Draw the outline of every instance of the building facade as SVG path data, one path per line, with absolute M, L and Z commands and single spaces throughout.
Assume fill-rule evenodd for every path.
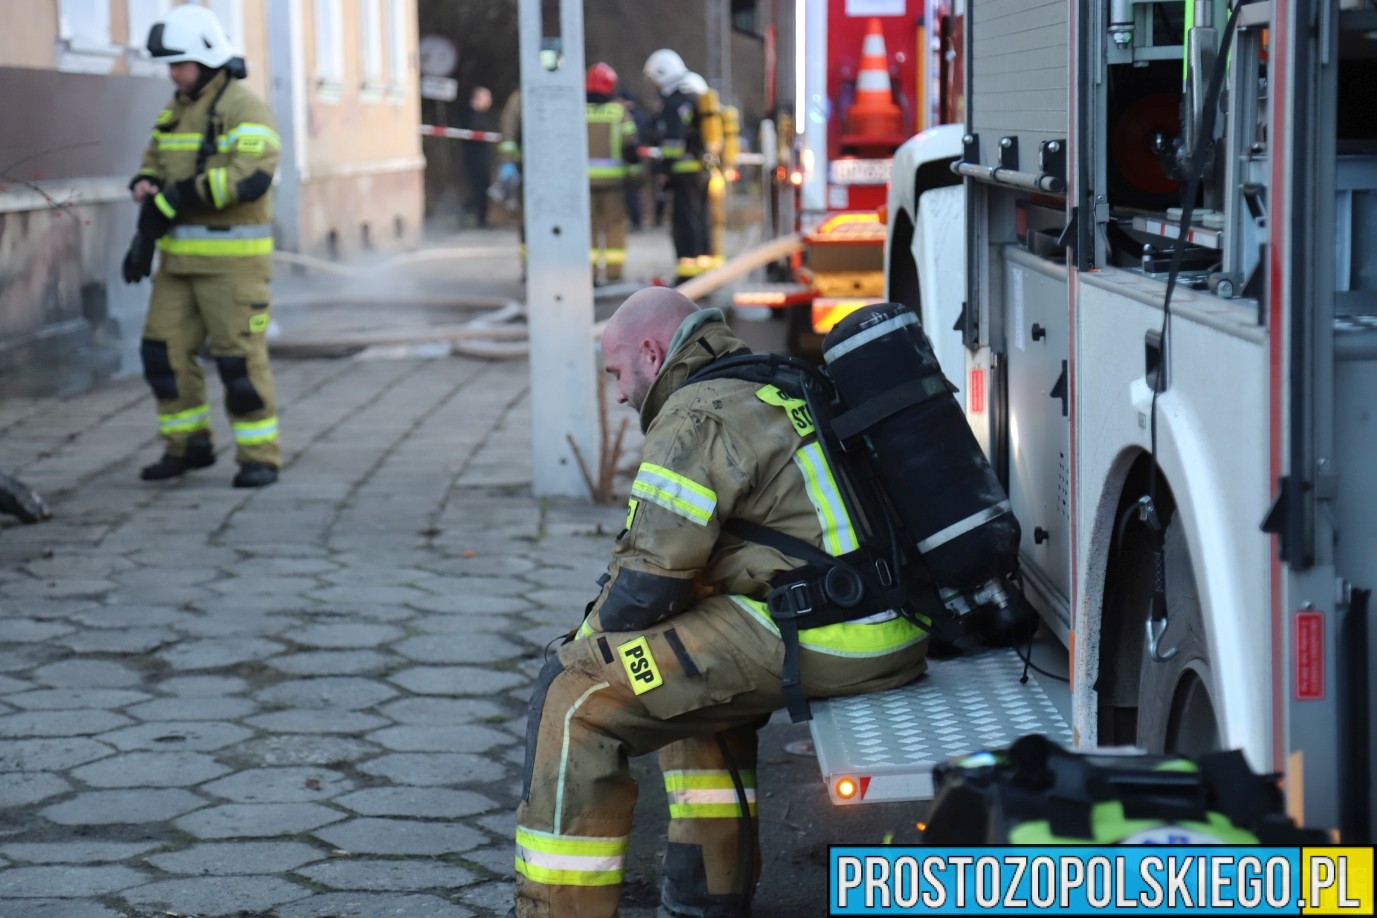
M 149 287 L 122 283 L 118 269 L 137 217 L 127 190 L 156 115 L 172 90 L 164 66 L 146 60 L 141 52 L 149 29 L 175 0 L 0 0 L 0 168 L 0 395 L 80 389 L 97 377 L 138 372 L 138 342 Z M 271 104 L 283 145 L 274 192 L 274 225 L 279 250 L 331 257 L 415 244 L 422 226 L 424 166 L 420 148 L 416 0 L 196 0 L 217 12 L 232 42 L 249 64 L 248 86 Z

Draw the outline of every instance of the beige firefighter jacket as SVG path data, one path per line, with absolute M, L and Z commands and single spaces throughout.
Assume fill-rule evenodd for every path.
M 159 242 L 164 268 L 177 273 L 216 273 L 248 266 L 240 259 L 251 258 L 255 269 L 269 269 L 273 246 L 271 216 L 271 187 L 281 144 L 269 108 L 223 69 L 193 97 L 177 93 L 159 114 L 137 176 L 151 178 L 165 189 L 194 175 L 199 206 L 182 205 L 171 232 Z M 195 166 L 206 134 L 215 146 L 198 174 Z
M 652 384 L 642 408 L 643 456 L 632 490 L 626 526 L 613 551 L 607 579 L 581 632 L 637 630 L 681 611 L 707 596 L 733 597 L 733 602 L 721 606 L 739 612 L 744 641 L 766 629 L 772 654 L 782 653 L 780 639 L 762 604 L 776 575 L 804 564 L 769 547 L 737 538 L 721 528 L 732 517 L 759 523 L 841 555 L 838 527 L 846 523 L 835 486 L 808 424 L 795 425 L 795 406 L 782 404 L 776 389 L 737 379 L 714 379 L 678 389 L 688 376 L 717 357 L 745 347 L 728 329 L 718 310 L 707 309 L 687 318 L 666 362 Z M 890 613 L 876 623 L 847 623 L 802 631 L 805 681 L 826 693 L 839 688 L 867 689 L 899 684 L 922 673 L 925 636 L 920 628 Z

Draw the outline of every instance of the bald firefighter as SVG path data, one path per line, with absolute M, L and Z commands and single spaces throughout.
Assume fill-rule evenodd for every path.
M 676 916 L 748 916 L 759 869 L 756 792 L 757 729 L 796 696 L 823 697 L 886 689 L 911 681 L 925 670 L 925 631 L 889 609 L 857 607 L 856 618 L 796 631 L 798 687 L 780 684 L 790 668 L 782 635 L 765 601 L 779 575 L 804 566 L 795 558 L 733 534 L 741 523 L 770 527 L 837 558 L 857 536 L 803 406 L 776 388 L 736 378 L 685 381 L 725 355 L 746 351 L 715 309 L 701 310 L 672 288 L 654 287 L 632 295 L 608 322 L 603 339 L 605 369 L 616 378 L 617 400 L 639 410 L 645 440 L 623 533 L 618 537 L 602 589 L 574 639 L 563 645 L 542 670 L 531 699 L 523 796 L 516 829 L 517 916 L 616 915 L 637 789 L 628 771 L 628 757 L 658 751 L 671 812 L 661 888 L 661 914 Z
M 591 253 L 595 286 L 598 282 L 598 266 L 602 266 L 607 284 L 621 280 L 626 259 L 627 214 L 626 203 L 626 186 L 632 165 L 640 160 L 637 152 L 638 136 L 634 118 L 622 102 L 615 97 L 618 78 L 614 69 L 604 62 L 597 62 L 586 72 L 586 120 L 588 132 L 588 145 L 591 223 Z
M 277 481 L 280 461 L 276 407 L 265 336 L 269 323 L 272 236 L 270 190 L 281 143 L 268 108 L 237 80 L 245 73 L 215 15 L 203 6 L 177 6 L 150 30 L 146 48 L 153 59 L 168 63 L 176 94 L 157 119 L 139 171 L 130 185 L 134 200 L 141 205 L 137 233 L 123 263 L 124 279 L 131 284 L 151 275 L 155 247 L 161 254 L 141 344 L 144 374 L 154 393 L 165 452 L 160 460 L 142 469 L 143 480 L 166 480 L 215 463 L 204 377 L 196 356 L 207 340 L 222 383 L 236 446 L 235 487 L 261 487 Z

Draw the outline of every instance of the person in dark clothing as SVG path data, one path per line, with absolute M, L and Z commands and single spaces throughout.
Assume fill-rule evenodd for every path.
M 706 153 L 699 111 L 699 99 L 710 90 L 700 75 L 690 71 L 677 53 L 669 49 L 660 49 L 651 54 L 644 67 L 645 76 L 661 91 L 660 111 L 655 124 L 661 155 L 658 180 L 671 200 L 671 227 L 676 257 L 676 284 L 698 275 L 711 266 L 708 212 L 709 175 L 704 159 Z
M 467 187 L 466 212 L 473 215 L 479 228 L 486 228 L 488 224 L 489 188 L 492 177 L 492 144 L 483 140 L 462 140 L 462 158 Z M 492 131 L 491 119 L 492 93 L 486 86 L 476 86 L 471 93 L 469 107 L 462 126 L 473 131 Z
M 638 163 L 633 166 L 626 183 L 625 198 L 629 226 L 632 231 L 640 231 L 644 224 L 644 190 L 645 164 Z M 651 136 L 651 128 L 650 119 L 633 92 L 623 86 L 619 91 L 619 97 L 624 107 L 631 115 L 634 121 L 638 138 L 646 138 Z

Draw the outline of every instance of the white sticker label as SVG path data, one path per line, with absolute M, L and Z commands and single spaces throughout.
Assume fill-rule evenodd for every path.
M 905 14 L 906 0 L 846 0 L 845 11 L 847 16 L 901 16 Z
M 1013 304 L 1013 314 L 1014 346 L 1020 350 L 1025 350 L 1024 311 L 1024 274 L 1019 268 L 1011 269 L 1011 277 Z

